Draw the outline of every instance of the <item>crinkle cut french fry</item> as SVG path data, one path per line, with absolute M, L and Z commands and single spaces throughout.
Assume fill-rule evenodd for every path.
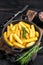
M 38 37 L 39 37 L 39 34 L 36 30 L 35 32 L 35 36 Z
M 10 30 L 12 30 L 13 26 L 12 22 L 9 27 L 10 27 Z
M 11 43 L 13 40 L 13 34 L 10 34 L 9 39 Z
M 18 36 L 19 38 L 20 36 L 20 34 L 19 23 L 16 28 L 16 32 L 15 32 Z
M 31 30 L 30 34 L 32 31 L 32 37 L 35 37 L 35 29 L 34 25 L 31 25 Z
M 10 27 L 11 28 L 13 28 L 13 24 L 11 22 Z
M 30 30 L 30 38 L 33 37 L 31 38 L 35 37 L 35 30 L 31 29 Z
M 13 46 L 13 44 L 7 39 L 7 35 L 5 31 L 4 33 L 4 38 L 8 45 Z
M 30 38 L 30 39 L 23 40 L 23 43 L 33 42 L 37 40 L 39 38 L 35 37 L 34 38 Z
M 20 48 L 24 48 L 26 47 L 21 44 L 17 42 L 13 42 L 14 46 Z
M 20 31 L 21 29 L 22 31 L 22 28 L 20 24 L 20 22 L 18 26 Z
M 15 40 L 21 44 L 23 43 L 21 39 L 15 34 L 13 36 Z
M 7 36 L 8 38 L 11 32 L 10 30 L 10 26 L 7 26 Z
M 30 33 L 29 34 L 30 38 L 33 37 L 33 33 L 35 33 L 31 30 L 33 29 L 30 29 Z
M 11 28 L 12 32 L 16 31 L 15 30 L 15 26 L 14 26 Z
M 21 22 L 20 21 L 20 25 L 25 28 L 28 33 L 29 33 L 29 29 Z
M 22 31 L 18 30 L 17 33 L 17 34 L 20 39 L 20 32 Z
M 35 44 L 35 42 L 29 42 L 31 43 L 28 43 L 27 42 L 26 47 L 29 47 Z
M 18 23 L 16 26 L 15 33 L 18 34 Z

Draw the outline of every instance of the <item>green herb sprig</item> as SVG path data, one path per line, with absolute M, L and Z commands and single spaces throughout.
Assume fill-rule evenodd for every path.
M 22 37 L 25 38 L 26 36 L 27 31 L 26 30 L 23 26 L 22 29 L 23 32 Z
M 41 48 L 39 43 L 38 45 L 36 45 L 29 50 L 22 54 L 16 61 L 16 62 L 20 62 L 21 65 L 25 65 L 28 61 L 29 62 L 35 52 L 36 54 L 40 49 L 41 51 L 42 47 Z

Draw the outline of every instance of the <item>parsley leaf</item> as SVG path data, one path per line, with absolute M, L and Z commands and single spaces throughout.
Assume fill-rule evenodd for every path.
M 23 27 L 22 26 L 22 30 L 23 32 L 22 37 L 25 38 L 26 37 L 26 33 L 27 33 L 25 28 Z

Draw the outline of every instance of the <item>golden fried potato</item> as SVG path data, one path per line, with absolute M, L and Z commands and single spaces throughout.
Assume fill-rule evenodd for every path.
M 7 37 L 9 37 L 11 33 L 10 28 L 10 26 L 7 26 Z
M 20 39 L 21 34 L 19 33 L 22 31 L 18 30 L 17 33 L 17 34 Z
M 37 37 L 39 37 L 39 34 L 36 30 L 35 35 Z
M 15 34 L 13 36 L 15 40 L 21 44 L 23 43 L 21 39 Z
M 14 27 L 16 27 L 15 32 L 17 35 L 18 33 L 18 24 Z
M 35 44 L 35 42 L 29 42 L 31 43 L 27 43 L 26 47 L 29 47 Z
M 13 44 L 7 39 L 7 35 L 5 31 L 4 33 L 4 38 L 8 45 L 13 46 Z
M 30 32 L 30 38 L 33 37 L 31 38 L 35 37 L 35 29 L 34 25 L 31 25 Z
M 38 38 L 36 37 L 32 38 L 31 38 L 23 40 L 23 43 L 33 42 L 37 41 Z
M 22 28 L 20 24 L 20 22 L 18 26 L 18 27 L 21 32 Z
M 15 30 L 15 26 L 14 26 L 11 28 L 12 32 L 16 31 Z
M 13 34 L 11 33 L 9 37 L 10 42 L 14 41 L 13 40 Z
M 25 46 L 17 42 L 13 42 L 14 46 L 20 48 L 25 48 Z
M 10 25 L 10 28 L 14 27 L 13 26 L 12 22 Z

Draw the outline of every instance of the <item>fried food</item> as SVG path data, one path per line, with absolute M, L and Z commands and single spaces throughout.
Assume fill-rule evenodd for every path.
M 20 22 L 16 24 L 12 24 L 11 22 L 11 24 L 7 26 L 7 30 L 5 31 L 3 35 L 5 40 L 7 43 L 9 45 L 13 47 L 20 48 L 24 48 L 29 47 L 35 44 L 35 43 L 38 39 L 39 35 L 39 33 L 40 32 L 36 31 L 35 26 L 31 24 L 31 25 L 26 23 L 22 21 L 20 21 Z

